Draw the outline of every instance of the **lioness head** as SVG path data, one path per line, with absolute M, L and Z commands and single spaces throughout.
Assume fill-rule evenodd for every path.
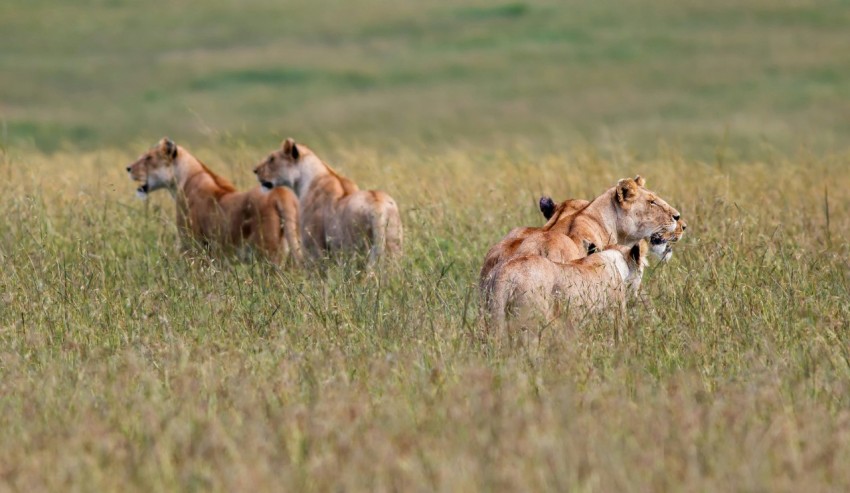
M 675 230 L 671 232 L 664 231 L 652 234 L 649 239 L 650 251 L 663 262 L 668 261 L 672 256 L 672 245 L 681 239 L 687 226 L 686 222 L 680 218 L 677 222 Z
M 164 137 L 153 147 L 126 168 L 131 179 L 142 184 L 135 191 L 140 198 L 145 198 L 151 192 L 163 188 L 172 187 L 174 183 L 174 172 L 173 165 L 178 153 L 178 147 L 171 139 Z
M 303 172 L 302 166 L 303 162 L 313 156 L 305 147 L 299 145 L 291 138 L 287 138 L 282 144 L 280 149 L 269 154 L 265 160 L 255 167 L 254 172 L 263 188 L 270 189 L 276 186 L 287 186 L 298 192 Z
M 680 216 L 679 212 L 651 191 L 645 188 L 645 179 L 638 175 L 634 179 L 628 178 L 619 180 L 615 188 L 614 200 L 620 226 L 629 240 L 634 241 L 650 237 L 654 234 L 675 231 Z
M 672 256 L 672 244 L 680 240 L 683 235 L 687 225 L 683 219 L 679 218 L 676 222 L 676 228 L 672 232 L 664 230 L 651 235 L 649 241 L 649 252 L 658 259 L 664 262 L 668 261 Z M 589 202 L 577 199 L 567 200 L 559 204 L 555 204 L 552 198 L 547 196 L 542 196 L 539 200 L 539 208 L 545 219 L 550 220 L 559 210 L 568 206 L 572 209 L 578 210 Z M 591 243 L 585 241 L 583 246 L 589 255 L 595 253 L 598 249 L 595 244 Z

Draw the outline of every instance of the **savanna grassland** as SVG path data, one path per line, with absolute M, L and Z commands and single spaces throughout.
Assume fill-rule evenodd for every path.
M 850 63 L 848 2 L 440 2 L 232 2 L 12 1 L 0 4 L 0 407 L 0 491 L 325 491 L 329 490 L 838 491 L 850 489 L 850 149 Z M 387 189 L 401 205 L 407 239 L 400 265 L 369 277 L 352 265 L 330 265 L 324 272 L 274 268 L 265 262 L 178 255 L 173 201 L 164 191 L 138 202 L 123 167 L 166 134 L 241 187 L 255 186 L 250 169 L 288 135 L 306 143 L 340 171 L 365 187 Z M 543 223 L 535 204 L 539 196 L 592 198 L 623 177 L 638 174 L 683 214 L 690 227 L 669 264 L 650 267 L 624 327 L 597 320 L 572 330 L 552 326 L 535 348 L 500 348 L 487 337 L 478 318 L 477 273 L 486 250 L 513 226 Z

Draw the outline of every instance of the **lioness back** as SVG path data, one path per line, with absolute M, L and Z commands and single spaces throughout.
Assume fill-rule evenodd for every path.
M 514 319 L 520 324 L 527 323 L 535 317 L 539 322 L 547 323 L 565 313 L 570 321 L 576 322 L 593 313 L 598 313 L 612 307 L 621 310 L 625 309 L 626 290 L 637 291 L 645 264 L 646 244 L 639 244 L 632 247 L 613 246 L 580 259 L 564 263 L 556 262 L 538 255 L 519 256 L 506 261 L 497 274 L 496 287 L 488 311 L 489 325 L 499 331 L 510 330 L 517 324 L 508 324 L 509 319 Z
M 535 255 L 552 256 L 555 261 L 566 261 L 568 256 L 577 255 L 572 249 L 574 245 L 561 231 L 568 226 L 574 214 L 589 204 L 587 200 L 577 199 L 567 199 L 555 206 L 548 197 L 542 197 L 539 202 L 539 209 L 548 222 L 542 227 L 521 227 L 512 229 L 508 234 L 488 251 L 479 274 L 479 289 L 483 307 L 487 303 L 492 289 L 494 270 L 504 262 L 514 257 L 529 255 Z
M 338 221 L 331 221 L 327 235 L 333 249 L 344 249 L 349 245 L 361 244 L 365 247 L 370 249 L 370 256 L 374 254 L 371 250 L 376 247 L 387 252 L 380 251 L 374 252 L 375 260 L 383 253 L 393 257 L 401 253 L 403 239 L 402 234 L 399 210 L 394 200 L 387 194 L 381 191 L 367 190 L 359 190 L 340 199 Z

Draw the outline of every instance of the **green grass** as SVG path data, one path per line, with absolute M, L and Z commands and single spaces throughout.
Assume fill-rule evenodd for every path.
M 167 134 L 179 139 L 238 137 L 261 147 L 285 134 L 320 143 L 340 141 L 386 147 L 388 141 L 403 146 L 427 146 L 440 142 L 472 147 L 524 143 L 555 151 L 573 145 L 607 146 L 614 141 L 644 153 L 654 152 L 660 139 L 708 159 L 725 134 L 736 143 L 735 152 L 742 157 L 763 158 L 765 146 L 795 153 L 800 145 L 822 152 L 846 150 L 850 71 L 844 31 L 850 19 L 850 5 L 837 0 L 813 4 L 759 0 L 744 2 L 482 2 L 457 3 L 435 0 L 412 3 L 391 3 L 368 0 L 327 5 L 311 2 L 156 2 L 143 7 L 123 1 L 25 2 L 12 0 L 0 7 L 0 85 L 5 89 L 0 117 L 7 124 L 6 144 L 31 145 L 49 151 L 64 147 L 125 146 L 139 138 L 146 143 Z
M 613 2 L 315 2 L 168 2 L 11 0 L 0 5 L 0 278 L 0 491 L 117 491 L 538 490 L 571 491 L 742 490 L 850 490 L 850 156 L 849 151 L 850 52 L 846 51 L 848 2 Z M 123 167 L 165 134 L 241 187 L 255 186 L 250 169 L 286 136 L 293 136 L 365 188 L 385 189 L 399 202 L 405 227 L 405 255 L 397 269 L 367 278 L 350 266 L 331 266 L 326 273 L 280 270 L 264 263 L 178 256 L 173 200 L 164 192 L 138 202 Z M 478 318 L 477 276 L 485 251 L 515 225 L 539 225 L 538 196 L 591 198 L 625 176 L 646 175 L 649 186 L 681 211 L 690 226 L 669 264 L 649 268 L 627 324 L 617 330 L 600 319 L 574 330 L 553 327 L 537 348 L 502 349 L 487 337 Z
M 363 185 L 390 189 L 402 207 L 408 245 L 400 267 L 378 278 L 363 277 L 344 265 L 321 273 L 278 271 L 265 264 L 178 257 L 171 198 L 162 192 L 146 202 L 136 201 L 122 167 L 134 154 L 112 151 L 44 155 L 31 151 L 9 152 L 0 167 L 5 222 L 0 239 L 0 362 L 0 483 L 18 490 L 363 490 L 386 489 L 469 490 L 845 489 L 850 486 L 850 397 L 849 306 L 850 157 L 802 154 L 757 162 L 704 163 L 671 151 L 652 161 L 593 150 L 548 155 L 517 149 L 494 154 L 446 148 L 389 155 L 379 149 L 331 147 L 322 154 Z M 485 250 L 515 224 L 541 224 L 534 203 L 539 194 L 590 198 L 623 175 L 646 174 L 649 186 L 678 207 L 691 226 L 670 264 L 651 268 L 644 278 L 645 301 L 630 305 L 631 321 L 619 331 L 601 321 L 574 330 L 550 329 L 539 348 L 505 350 L 486 337 L 477 315 L 476 275 Z M 196 151 L 211 166 L 250 186 L 249 166 L 264 149 L 230 145 Z

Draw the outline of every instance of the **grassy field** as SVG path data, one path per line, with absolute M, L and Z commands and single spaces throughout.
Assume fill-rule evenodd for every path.
M 127 0 L 7 0 L 0 7 L 0 116 L 5 140 L 51 150 L 67 146 L 100 149 L 106 144 L 123 148 L 131 141 L 151 142 L 165 134 L 206 143 L 234 137 L 263 147 L 290 134 L 312 143 L 355 142 L 377 148 L 420 146 L 527 143 L 557 151 L 577 143 L 603 147 L 623 143 L 637 152 L 655 152 L 660 141 L 707 159 L 722 145 L 744 157 L 758 157 L 774 147 L 791 153 L 804 146 L 824 151 L 844 150 L 850 133 L 850 55 L 846 39 L 850 10 L 847 0 L 803 1 L 748 0 L 614 1 L 451 2 L 446 0 L 325 2 L 257 0 L 153 1 L 142 6 Z
M 846 2 L 594 2 L 558 3 L 349 2 L 331 7 L 301 1 L 283 8 L 276 2 L 91 2 L 12 1 L 0 4 L 0 208 L 0 491 L 325 491 L 329 490 L 842 491 L 850 488 L 850 153 L 847 148 L 850 70 L 845 31 L 850 8 Z M 172 199 L 163 192 L 138 202 L 123 167 L 165 133 L 241 187 L 254 186 L 250 167 L 291 134 L 364 187 L 387 189 L 401 205 L 406 235 L 405 257 L 398 268 L 371 279 L 341 265 L 320 273 L 276 269 L 264 263 L 178 256 Z M 588 198 L 639 172 L 690 224 L 670 263 L 647 270 L 644 300 L 630 305 L 631 320 L 621 331 L 599 321 L 574 331 L 550 329 L 538 349 L 496 348 L 478 320 L 477 273 L 486 249 L 514 226 L 542 224 L 535 203 L 540 194 Z

